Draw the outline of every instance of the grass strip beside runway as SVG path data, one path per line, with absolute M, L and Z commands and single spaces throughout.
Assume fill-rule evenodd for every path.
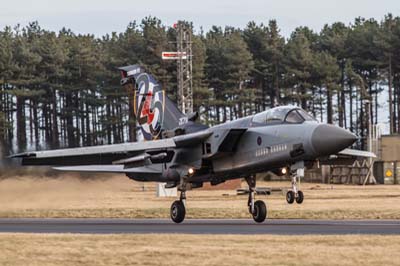
M 370 235 L 362 236 L 357 235 L 335 236 L 276 236 L 266 235 L 262 236 L 224 235 L 183 235 L 179 234 L 165 235 L 90 235 L 68 234 L 0 234 L 0 265 L 55 265 L 59 266 L 70 265 L 199 265 L 206 265 L 318 265 L 400 265 L 398 258 L 400 254 L 400 236 L 374 236 Z
M 7 218 L 142 218 L 168 218 L 170 205 L 176 198 L 156 198 L 155 184 L 134 182 L 123 176 L 117 176 L 105 179 L 83 180 L 68 176 L 57 179 L 28 177 L 4 179 L 0 183 L 0 218 Z M 400 197 L 400 185 L 385 186 L 381 185 L 373 186 L 357 186 L 302 183 L 305 199 L 302 205 L 286 203 L 284 192 L 276 192 L 269 196 L 257 196 L 257 198 L 266 201 L 269 218 L 287 219 L 400 219 L 400 208 L 398 204 Z M 247 208 L 247 195 L 238 196 L 234 191 L 216 191 L 192 190 L 187 193 L 187 218 L 250 218 Z M 259 182 L 258 187 L 287 188 L 289 182 Z

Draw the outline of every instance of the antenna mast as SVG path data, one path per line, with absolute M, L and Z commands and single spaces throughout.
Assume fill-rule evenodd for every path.
M 178 92 L 178 106 L 184 114 L 193 113 L 193 101 L 192 78 L 192 28 L 189 23 L 182 21 L 178 21 L 174 26 L 177 32 L 177 52 L 178 56 L 177 63 L 177 70 Z

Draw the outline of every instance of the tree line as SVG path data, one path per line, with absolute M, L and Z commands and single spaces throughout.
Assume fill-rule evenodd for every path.
M 367 122 L 376 123 L 383 105 L 389 106 L 389 121 L 391 133 L 399 133 L 400 126 L 400 18 L 388 14 L 380 22 L 373 19 L 356 18 L 349 26 L 339 22 L 324 26 L 320 32 L 315 32 L 307 27 L 297 27 L 288 38 L 282 36 L 276 21 L 271 19 L 267 24 L 250 22 L 244 29 L 214 26 L 206 32 L 202 31 L 193 33 L 193 82 L 195 110 L 200 110 L 202 122 L 211 125 L 246 116 L 278 105 L 295 104 L 307 110 L 320 120 L 348 128 L 362 137 L 368 136 Z M 130 64 L 142 64 L 159 81 L 172 99 L 176 101 L 176 62 L 161 60 L 161 51 L 175 51 L 176 32 L 174 28 L 165 26 L 157 17 L 147 17 L 138 22 L 134 21 L 129 24 L 124 32 L 107 34 L 101 37 L 88 34 L 76 34 L 65 27 L 58 32 L 42 29 L 37 21 L 25 26 L 5 27 L 0 33 L 0 145 L 5 153 L 37 149 L 84 146 L 117 143 L 135 140 L 135 120 L 129 102 L 129 93 L 120 87 L 117 67 Z M 384 102 L 379 102 L 378 97 L 384 90 L 387 97 Z M 363 146 L 366 141 L 361 141 L 358 145 Z

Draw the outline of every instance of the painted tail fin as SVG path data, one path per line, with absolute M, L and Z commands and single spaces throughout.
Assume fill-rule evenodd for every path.
M 162 89 L 160 84 L 155 80 L 153 76 L 145 72 L 143 68 L 138 65 L 132 65 L 118 68 L 121 72 L 122 77 L 120 85 L 127 86 L 134 91 L 134 110 L 138 125 L 140 134 L 142 135 L 144 140 L 152 140 L 161 138 L 161 132 L 175 129 L 187 123 L 188 119 L 167 96 L 165 91 Z

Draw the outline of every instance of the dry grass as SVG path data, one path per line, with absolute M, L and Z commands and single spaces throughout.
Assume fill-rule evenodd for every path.
M 4 234 L 0 234 L 0 265 L 55 265 L 59 266 L 70 265 L 198 265 L 209 265 L 320 265 L 400 265 L 400 236 L 361 236 L 357 235 L 345 236 L 277 236 L 265 235 L 261 236 L 225 235 L 213 236 L 209 235 L 96 235 Z
M 37 178 L 11 178 L 0 181 L 0 217 L 106 217 L 147 218 L 168 217 L 170 205 L 173 199 L 155 197 L 154 184 L 146 183 L 144 193 L 142 189 L 143 183 L 134 182 L 123 176 L 115 176 L 110 178 L 97 180 L 84 180 L 69 176 L 55 179 Z M 372 218 L 389 219 L 400 219 L 400 208 L 398 204 L 400 197 L 400 186 L 385 186 L 381 185 L 364 187 L 360 186 L 335 185 L 301 184 L 306 198 L 302 205 L 287 205 L 283 193 L 277 193 L 270 196 L 258 196 L 258 198 L 266 200 L 269 210 L 269 218 L 275 218 L 366 219 Z M 249 218 L 246 208 L 247 196 L 237 196 L 235 191 L 210 191 L 194 190 L 188 192 L 187 211 L 187 218 Z M 277 182 L 267 183 L 263 182 L 258 186 L 288 187 L 288 182 Z

